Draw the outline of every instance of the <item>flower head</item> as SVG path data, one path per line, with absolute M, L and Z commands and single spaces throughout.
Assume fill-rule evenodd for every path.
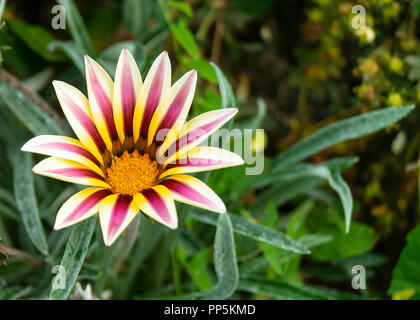
M 135 60 L 127 49 L 123 49 L 118 60 L 114 81 L 98 63 L 85 55 L 85 62 L 88 98 L 75 87 L 60 81 L 53 82 L 58 99 L 65 115 L 78 139 L 60 136 L 44 135 L 33 138 L 23 146 L 21 150 L 50 156 L 32 168 L 35 173 L 69 182 L 89 186 L 70 197 L 58 211 L 54 228 L 59 229 L 73 225 L 99 212 L 101 226 L 105 244 L 110 246 L 140 211 L 171 229 L 177 228 L 177 217 L 174 200 L 221 213 L 226 211 L 223 202 L 205 183 L 187 174 L 243 164 L 242 158 L 226 150 L 198 145 L 234 116 L 238 112 L 235 108 L 215 110 L 200 115 L 185 123 L 193 99 L 197 78 L 196 70 L 189 71 L 171 86 L 171 68 L 168 55 L 165 51 L 157 57 L 143 82 Z

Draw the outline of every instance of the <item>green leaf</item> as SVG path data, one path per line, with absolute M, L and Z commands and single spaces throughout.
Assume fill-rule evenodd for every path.
M 149 20 L 149 18 L 152 12 L 153 2 L 150 0 L 124 0 L 123 5 L 123 20 L 126 28 L 137 38 L 141 37 L 147 31 L 147 27 Z
M 0 97 L 8 108 L 22 123 L 33 135 L 50 134 L 55 134 L 62 135 L 63 132 L 52 118 L 33 102 L 16 89 L 9 84 L 0 79 Z
M 74 41 L 54 41 L 49 45 L 48 49 L 51 50 L 62 50 L 72 61 L 77 68 L 81 73 L 84 77 L 85 72 L 84 63 L 84 57 L 83 53 L 79 47 L 78 47 Z
M 331 170 L 327 165 L 321 164 L 317 165 L 309 164 L 298 164 L 281 175 L 277 175 L 277 181 L 281 181 L 285 183 L 289 182 L 297 178 L 306 177 L 318 177 L 327 181 L 331 188 L 336 191 L 340 198 L 343 207 L 345 219 L 346 233 L 350 229 L 351 217 L 353 206 L 353 198 L 349 187 L 342 177 L 340 172 Z M 358 158 L 351 158 L 351 160 L 347 159 L 351 163 L 355 163 Z
M 34 51 L 39 54 L 44 58 L 50 61 L 63 61 L 65 58 L 65 56 L 59 52 L 52 52 L 48 50 L 48 46 L 54 41 L 54 37 L 45 29 L 39 26 L 27 24 L 27 23 L 17 20 L 12 20 L 7 24 L 13 32 L 28 45 L 28 47 Z
M 238 286 L 238 290 L 249 292 L 256 294 L 266 294 L 273 298 L 285 300 L 341 300 L 356 299 L 359 297 L 356 296 L 330 289 L 326 289 L 312 286 L 295 286 L 284 282 L 280 280 L 274 280 L 256 277 L 250 278 L 241 278 Z
M 357 138 L 377 131 L 403 118 L 407 115 L 414 109 L 414 105 L 395 108 L 393 107 L 382 109 L 353 117 L 333 123 L 319 130 L 313 134 L 303 139 L 280 154 L 273 162 L 273 170 L 276 171 L 294 163 L 298 162 L 332 145 L 348 140 Z
M 257 113 L 252 117 L 251 118 L 236 124 L 234 126 L 242 130 L 247 129 L 256 129 L 261 127 L 263 121 L 266 116 L 266 109 L 267 109 L 265 101 L 261 98 L 257 98 L 256 103 L 257 101 Z
M 214 68 L 219 84 L 219 88 L 221 96 L 222 102 L 222 108 L 232 108 L 236 107 L 235 98 L 233 91 L 229 82 L 221 70 L 215 63 L 211 62 L 210 63 L 213 68 Z
M 238 277 L 239 279 L 238 271 L 232 226 L 228 214 L 220 214 L 217 225 L 214 247 L 214 259 L 215 269 L 218 280 L 217 284 L 208 290 L 203 292 L 191 295 L 192 298 L 196 299 L 213 300 L 226 299 L 230 297 L 235 290 L 238 283 Z
M 96 225 L 97 217 L 95 216 L 74 226 L 61 261 L 60 267 L 61 266 L 65 272 L 65 285 L 63 290 L 59 287 L 51 289 L 49 300 L 65 300 L 71 292 L 77 280 L 77 278 L 82 266 L 89 247 L 90 242 Z
M 185 256 L 185 252 L 183 251 L 181 246 L 178 254 L 183 265 L 184 265 L 193 281 L 198 287 L 200 291 L 203 291 L 212 288 L 212 282 L 207 266 L 208 261 L 211 256 L 211 252 L 209 248 L 204 249 L 196 253 L 191 259 L 187 260 Z
M 199 58 L 200 54 L 198 47 L 193 35 L 186 24 L 185 20 L 180 20 L 177 25 L 176 25 L 172 23 L 170 24 L 171 30 L 174 36 L 178 42 L 190 56 L 194 58 Z
M 193 68 L 196 69 L 200 77 L 202 77 L 211 82 L 216 83 L 217 81 L 217 77 L 215 71 L 209 62 L 201 58 L 198 58 L 194 59 L 182 59 L 183 64 L 187 65 L 189 68 Z
M 66 16 L 68 25 L 73 38 L 79 48 L 82 52 L 92 56 L 94 55 L 94 53 L 90 39 L 88 33 L 81 16 L 77 8 L 72 0 L 57 0 L 57 2 L 65 7 Z
M 420 243 L 420 226 L 416 226 L 407 236 L 407 243 L 400 255 L 398 262 L 392 273 L 392 279 L 388 294 L 393 294 L 403 290 L 412 289 L 414 294 L 415 292 L 420 293 L 420 257 L 419 253 Z
M 291 167 L 287 167 L 275 172 L 269 171 L 254 185 L 259 188 L 271 186 L 268 190 L 260 194 L 252 208 L 253 211 L 259 211 L 271 199 L 276 206 L 281 205 L 296 196 L 306 192 L 318 185 L 323 181 L 327 181 L 334 190 L 338 193 L 343 206 L 347 226 L 348 228 L 351 220 L 352 202 L 353 204 L 351 193 L 349 188 L 345 182 L 341 177 L 340 172 L 350 167 L 359 160 L 357 157 L 343 157 L 329 160 L 320 165 L 308 164 L 297 164 Z
M 178 9 L 184 13 L 187 17 L 192 18 L 193 16 L 193 11 L 191 7 L 188 3 L 180 1 L 176 1 L 172 0 L 168 2 L 168 5 L 171 7 Z
M 34 245 L 42 254 L 47 255 L 48 253 L 48 247 L 45 235 L 44 234 L 38 209 L 35 193 L 32 169 L 32 155 L 29 153 L 17 152 L 14 164 L 14 192 L 17 206 L 20 212 L 25 229 L 31 241 Z
M 352 227 L 349 232 L 345 234 L 335 225 L 322 225 L 322 221 L 319 217 L 316 222 L 320 225 L 317 229 L 316 233 L 319 233 L 332 236 L 333 240 L 325 244 L 315 247 L 313 250 L 312 256 L 319 261 L 326 261 L 342 259 L 362 254 L 372 249 L 378 239 L 378 235 L 375 233 L 373 228 L 367 225 L 355 222 L 353 222 Z
M 288 251 L 290 251 L 301 254 L 311 253 L 304 245 L 280 232 L 254 223 L 248 221 L 234 214 L 227 214 L 230 218 L 233 227 L 233 231 L 242 235 L 258 241 L 262 241 Z M 200 212 L 192 210 L 190 213 L 189 217 L 202 222 L 215 225 L 218 218 L 219 214 L 212 212 Z

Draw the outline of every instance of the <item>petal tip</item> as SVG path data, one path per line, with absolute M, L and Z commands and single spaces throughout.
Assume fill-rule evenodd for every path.
M 58 222 L 56 219 L 56 221 L 53 228 L 55 230 L 61 230 L 61 229 L 65 228 L 65 226 L 62 222 Z
M 21 146 L 20 150 L 24 152 L 30 152 L 30 146 L 29 142 L 31 141 L 27 141 L 26 143 Z

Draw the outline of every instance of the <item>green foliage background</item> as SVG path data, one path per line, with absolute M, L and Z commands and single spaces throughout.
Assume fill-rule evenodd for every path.
M 376 1 L 302 0 L 279 1 L 271 0 L 201 0 L 47 1 L 0 0 L 0 148 L 3 157 L 0 165 L 0 299 L 76 299 L 80 298 L 123 299 L 177 298 L 186 299 L 420 299 L 420 240 L 418 206 L 418 151 L 420 143 L 419 114 L 414 106 L 420 99 L 420 56 L 417 20 L 420 13 L 420 1 Z M 119 53 L 125 46 L 132 52 L 144 76 L 156 56 L 165 49 L 170 53 L 175 79 L 193 67 L 198 70 L 199 80 L 191 116 L 217 108 L 237 107 L 241 110 L 230 128 L 266 129 L 266 145 L 260 140 L 259 147 L 265 148 L 265 166 L 262 175 L 245 176 L 245 167 L 225 169 L 201 176 L 226 203 L 229 213 L 222 215 L 179 205 L 179 230 L 171 231 L 142 217 L 133 222 L 123 236 L 110 248 L 104 246 L 96 216 L 64 231 L 52 231 L 55 216 L 62 203 L 77 190 L 76 186 L 31 174 L 31 167 L 40 157 L 21 153 L 19 149 L 30 137 L 42 134 L 72 134 L 60 111 L 51 83 L 53 79 L 63 80 L 85 90 L 83 54 L 96 58 L 113 77 Z M 57 3 L 66 7 L 66 29 L 53 30 L 51 9 Z M 366 270 L 366 290 L 352 289 L 352 267 L 362 265 Z M 353 8 L 357 3 L 366 9 L 366 29 L 352 29 Z M 62 266 L 65 272 L 65 286 L 52 289 L 51 284 L 58 271 L 54 266 Z M 93 289 L 93 296 L 88 294 L 87 285 Z

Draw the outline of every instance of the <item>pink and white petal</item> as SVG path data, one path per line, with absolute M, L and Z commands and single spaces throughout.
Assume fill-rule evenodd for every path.
M 124 142 L 126 136 L 133 136 L 133 121 L 135 105 L 142 85 L 142 79 L 137 64 L 131 54 L 125 47 L 120 54 L 116 69 L 114 86 L 113 91 L 113 113 L 117 132 L 121 142 Z
M 57 96 L 63 111 L 73 130 L 77 137 L 90 152 L 103 164 L 103 160 L 101 154 L 105 149 L 105 145 L 92 119 L 90 111 L 89 102 L 82 92 L 81 92 L 76 88 L 64 82 L 55 80 L 53 83 Z
M 202 147 L 197 147 L 189 151 L 180 158 L 170 164 L 166 165 L 165 169 L 159 177 L 159 179 L 172 175 L 184 173 L 189 173 L 213 170 L 228 167 L 240 165 L 244 163 L 243 159 L 235 153 L 222 149 L 213 147 L 200 146 Z
M 161 185 L 157 185 L 153 187 L 142 191 L 142 193 L 135 195 L 134 199 L 138 204 L 140 210 L 153 219 L 159 222 L 172 229 L 176 229 L 178 224 L 178 219 L 174 202 L 173 195 L 167 188 Z
M 163 51 L 154 61 L 147 75 L 140 91 L 139 98 L 138 98 L 134 113 L 133 126 L 134 141 L 137 141 L 140 136 L 147 138 L 150 123 L 156 109 L 161 101 L 162 97 L 166 95 L 170 88 L 171 84 L 171 67 L 169 57 L 166 51 Z
M 50 157 L 43 160 L 33 167 L 33 172 L 41 175 L 72 183 L 90 186 L 94 186 L 106 188 L 111 188 L 104 180 L 102 176 L 77 162 L 53 157 Z
M 104 199 L 101 204 L 99 213 L 100 219 L 100 223 L 104 240 L 106 246 L 111 246 L 122 232 L 124 231 L 138 213 L 139 209 L 136 203 L 130 195 L 114 194 Z
M 78 192 L 69 198 L 61 207 L 58 212 L 55 223 L 54 227 L 55 231 L 75 224 L 90 217 L 98 212 L 101 201 L 112 194 L 111 191 L 103 188 L 93 187 L 89 187 Z
M 226 213 L 226 208 L 223 202 L 216 193 L 205 184 L 205 183 L 194 177 L 186 175 L 175 175 L 161 182 L 160 183 L 170 190 L 174 195 L 174 199 L 178 201 L 202 208 L 220 213 Z
M 94 122 L 100 134 L 108 149 L 108 150 L 112 151 L 112 142 L 118 138 L 113 115 L 112 104 L 113 99 L 112 99 L 114 83 L 106 71 L 95 61 L 86 55 L 85 56 L 85 63 L 87 87 L 91 113 Z
M 162 141 L 156 141 L 156 135 L 160 132 L 175 130 L 175 133 L 179 131 L 184 123 L 190 109 L 194 95 L 197 81 L 197 74 L 196 70 L 191 70 L 183 76 L 172 86 L 167 94 L 163 98 L 156 110 L 151 120 L 148 135 L 148 145 L 155 141 L 158 146 L 163 143 L 163 139 L 157 139 Z
M 100 168 L 100 163 L 85 147 L 79 140 L 63 136 L 45 135 L 41 135 L 31 139 L 22 146 L 20 150 L 27 152 L 31 152 L 73 161 L 77 162 L 85 166 L 103 176 L 103 172 Z
M 207 112 L 199 115 L 186 123 L 182 128 L 176 139 L 173 139 L 170 135 L 164 142 L 159 149 L 159 157 L 165 156 L 167 159 L 166 163 L 170 163 L 201 143 L 233 117 L 239 110 L 235 108 L 230 108 L 226 109 L 220 109 Z M 168 151 L 167 155 L 164 154 Z

